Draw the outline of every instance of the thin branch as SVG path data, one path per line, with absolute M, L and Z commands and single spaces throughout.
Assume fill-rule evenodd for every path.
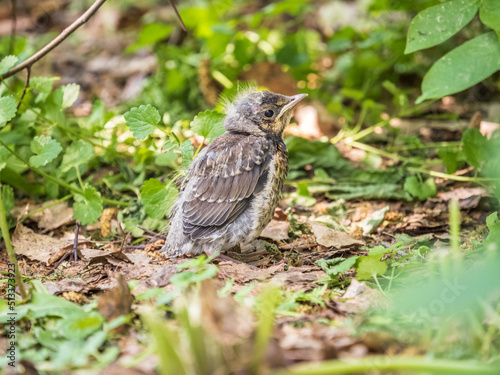
M 78 19 L 65 29 L 59 35 L 43 48 L 26 60 L 12 69 L 0 76 L 0 79 L 5 79 L 13 75 L 26 68 L 31 66 L 42 58 L 57 46 L 76 30 L 81 26 L 87 22 L 106 1 L 107 0 L 96 0 L 92 6 L 81 16 Z
M 28 66 L 26 70 L 27 70 L 27 74 L 24 88 L 20 98 L 19 102 L 17 106 L 17 110 L 18 112 L 20 108 L 23 100 L 26 94 L 28 88 L 29 88 L 31 72 L 31 66 Z
M 187 32 L 186 26 L 185 25 L 173 1 L 174 0 L 168 0 L 169 3 L 172 7 L 173 8 L 176 15 L 180 22 L 182 29 Z

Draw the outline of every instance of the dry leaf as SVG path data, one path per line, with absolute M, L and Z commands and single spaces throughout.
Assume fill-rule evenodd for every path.
M 328 227 L 323 224 L 316 222 L 311 222 L 312 231 L 316 238 L 317 243 L 324 246 L 329 247 L 339 248 L 346 247 L 354 245 L 364 245 L 363 241 L 356 239 L 349 234 L 344 232 L 337 231 Z
M 242 263 L 237 263 L 229 261 L 224 261 L 219 263 L 219 271 L 220 275 L 229 278 L 233 279 L 239 283 L 245 283 L 250 281 L 259 280 L 265 280 L 270 278 L 276 273 L 284 270 L 284 262 L 282 261 L 268 268 L 264 269 L 255 269 L 246 264 Z
M 12 237 L 12 241 L 16 255 L 23 255 L 32 260 L 39 261 L 47 265 L 49 260 L 53 254 L 59 251 L 60 249 L 72 244 L 74 240 L 74 234 L 68 232 L 61 238 L 54 238 L 46 235 L 38 234 L 21 224 L 18 224 Z
M 103 210 L 103 211 L 100 218 L 101 230 L 101 234 L 103 237 L 107 237 L 109 235 L 111 227 L 111 220 L 116 216 L 118 212 L 118 208 L 107 208 Z
M 50 281 L 52 282 L 45 282 L 44 285 L 50 294 L 56 295 L 65 292 L 69 292 L 69 291 L 81 293 L 85 293 L 89 291 L 88 284 L 81 279 L 72 279 L 66 278 L 56 282 Z
M 262 232 L 260 236 L 271 239 L 275 241 L 282 240 L 286 240 L 289 238 L 288 234 L 289 226 L 289 222 L 285 221 L 279 221 L 273 219 L 266 227 Z
M 134 300 L 129 287 L 123 275 L 119 273 L 116 278 L 117 285 L 112 289 L 99 296 L 98 301 L 98 309 L 108 322 L 120 316 L 129 314 L 132 310 L 132 304 Z M 117 327 L 119 331 L 123 332 L 123 326 Z

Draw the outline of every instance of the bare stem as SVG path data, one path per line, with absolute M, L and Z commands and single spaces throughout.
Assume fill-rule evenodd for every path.
M 46 55 L 62 42 L 77 29 L 87 22 L 106 1 L 107 0 L 96 0 L 92 6 L 81 16 L 78 19 L 65 29 L 54 39 L 44 47 L 29 58 L 20 64 L 16 66 L 7 72 L 0 76 L 0 79 L 5 79 L 13 75 L 26 68 L 30 67 Z
M 171 5 L 174 10 L 175 13 L 177 17 L 180 22 L 182 29 L 187 32 L 187 30 L 183 21 L 173 1 L 174 0 L 168 0 L 169 4 Z
M 28 87 L 29 88 L 31 72 L 31 66 L 28 66 L 26 70 L 27 72 L 27 74 L 24 88 L 20 98 L 19 102 L 17 106 L 17 110 L 18 112 L 20 108 L 27 91 Z
M 4 240 L 7 252 L 10 262 L 15 268 L 14 273 L 17 286 L 19 288 L 20 294 L 23 299 L 27 299 L 27 294 L 17 261 L 12 245 L 10 237 L 9 230 L 6 217 L 5 209 L 3 203 L 1 192 L 1 185 L 0 188 L 0 229 L 2 233 Z

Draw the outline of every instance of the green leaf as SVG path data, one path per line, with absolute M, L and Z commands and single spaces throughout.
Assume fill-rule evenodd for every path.
M 99 218 L 103 209 L 103 201 L 100 194 L 95 187 L 91 186 L 86 186 L 83 195 L 75 193 L 74 196 L 75 202 L 73 206 L 74 214 L 73 213 L 74 219 L 84 225 L 92 224 L 98 221 Z
M 15 98 L 10 95 L 0 98 L 0 127 L 3 127 L 6 123 L 14 118 L 16 114 L 17 110 L 17 102 Z
M 36 90 L 42 93 L 48 94 L 52 92 L 54 81 L 58 80 L 60 78 L 54 77 L 34 77 L 30 79 L 30 87 L 31 89 Z
M 79 141 L 74 142 L 69 146 L 64 155 L 61 165 L 61 172 L 67 172 L 72 168 L 84 164 L 88 163 L 94 155 L 94 151 L 92 146 L 88 143 L 82 140 L 77 140 Z
M 381 255 L 374 255 L 370 256 L 360 257 L 359 260 L 357 270 L 357 280 L 367 280 L 377 275 L 382 275 L 386 272 L 387 268 L 387 264 L 381 261 Z
M 494 212 L 486 218 L 486 223 L 488 228 L 490 232 L 484 242 L 485 246 L 494 248 L 499 249 L 500 247 L 500 221 L 498 217 L 498 212 Z
M 455 34 L 472 20 L 478 9 L 479 5 L 479 0 L 452 0 L 447 2 L 428 8 L 419 13 L 412 21 L 409 28 L 407 38 L 407 43 L 405 55 L 416 51 L 434 46 L 445 41 Z
M 496 0 L 482 0 L 479 13 L 481 21 L 486 25 L 496 31 L 500 36 L 500 1 Z
M 446 171 L 448 174 L 452 174 L 456 172 L 459 167 L 464 161 L 464 156 L 462 151 L 457 149 L 449 148 L 443 148 L 438 150 L 437 149 L 437 154 L 442 161 L 446 167 Z
M 31 303 L 27 305 L 29 310 L 29 317 L 33 319 L 45 317 L 56 316 L 65 319 L 72 319 L 78 317 L 82 317 L 87 314 L 81 307 L 76 304 L 59 297 L 34 291 Z
M 406 178 L 404 185 L 404 189 L 408 192 L 414 197 L 419 197 L 417 198 L 421 200 L 425 200 L 436 195 L 437 191 L 435 182 L 433 178 L 429 178 L 422 182 L 417 176 L 411 176 Z
M 4 169 L 7 165 L 7 161 L 10 155 L 11 155 L 7 148 L 0 146 L 0 171 Z
M 480 164 L 488 158 L 488 141 L 486 137 L 477 129 L 467 129 L 464 133 L 462 137 L 462 149 L 467 163 L 475 168 L 479 168 Z
M 5 57 L 0 61 L 0 74 L 3 74 L 10 70 L 16 63 L 18 60 L 18 58 L 14 55 L 9 55 Z
M 338 149 L 331 142 L 311 141 L 301 137 L 290 136 L 286 138 L 285 142 L 289 152 L 289 159 L 290 169 L 300 169 L 310 164 L 314 169 L 318 168 L 339 170 L 345 168 L 349 168 L 349 165 Z
M 190 140 L 186 140 L 181 146 L 180 148 L 181 152 L 182 160 L 181 168 L 185 171 L 189 170 L 191 164 L 193 160 L 194 150 Z
M 178 193 L 174 184 L 169 181 L 165 187 L 159 180 L 153 178 L 145 182 L 145 184 L 140 188 L 143 205 L 146 212 L 150 217 L 160 219 L 166 216 L 170 211 L 177 198 Z
M 161 118 L 159 113 L 157 109 L 149 104 L 147 105 L 142 105 L 139 107 L 134 107 L 124 115 L 126 122 L 127 126 L 129 126 L 135 138 L 139 139 L 143 139 L 152 133 L 158 124 Z
M 80 86 L 75 83 L 70 84 L 59 87 L 54 94 L 54 102 L 58 105 L 63 109 L 67 108 L 71 106 L 75 103 L 79 96 Z
M 422 95 L 415 101 L 419 103 L 427 99 L 436 99 L 462 91 L 482 81 L 500 69 L 500 45 L 497 35 L 493 32 L 488 32 L 468 41 L 448 53 L 436 62 L 430 69 L 425 76 L 422 83 Z
M 7 185 L 2 185 L 2 200 L 4 208 L 5 211 L 7 215 L 9 215 L 11 210 L 14 208 L 14 194 L 13 189 L 11 186 Z
M 30 145 L 31 151 L 37 155 L 35 155 L 30 157 L 29 162 L 31 166 L 38 168 L 46 165 L 57 157 L 62 150 L 60 143 L 48 136 L 40 135 L 33 139 Z
M 209 142 L 216 137 L 224 133 L 225 131 L 223 124 L 225 116 L 219 112 L 211 110 L 207 110 L 198 114 L 191 123 L 191 129 L 194 133 L 203 137 Z
M 129 46 L 126 51 L 129 53 L 134 52 L 139 49 L 146 46 L 156 43 L 164 39 L 170 35 L 173 29 L 173 25 L 167 25 L 155 23 L 151 23 L 144 26 L 141 31 L 137 42 Z
M 320 259 L 315 263 L 322 268 L 326 272 L 329 277 L 334 277 L 342 273 L 349 271 L 356 263 L 359 257 L 357 256 L 353 256 L 346 259 L 342 258 L 338 258 L 330 260 Z M 335 261 L 335 265 L 331 265 L 331 261 Z

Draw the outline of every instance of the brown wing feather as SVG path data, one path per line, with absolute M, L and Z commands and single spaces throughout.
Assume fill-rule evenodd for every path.
M 267 179 L 269 164 L 272 157 L 274 146 L 273 142 L 265 138 L 245 135 L 227 134 L 217 138 L 203 151 L 195 161 L 186 180 L 187 182 L 183 189 L 187 193 L 182 207 L 183 213 L 183 233 L 194 239 L 205 237 L 237 219 L 241 214 L 248 207 L 255 192 L 260 192 L 264 186 Z

